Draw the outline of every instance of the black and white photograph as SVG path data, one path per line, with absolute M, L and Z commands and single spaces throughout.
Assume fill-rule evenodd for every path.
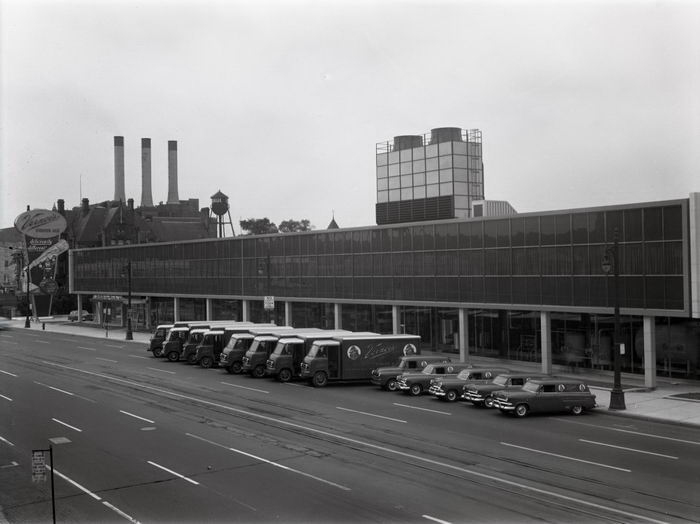
M 167 523 L 662 524 L 700 522 L 700 2 L 688 0 L 0 0 L 0 524 L 87 523 Z

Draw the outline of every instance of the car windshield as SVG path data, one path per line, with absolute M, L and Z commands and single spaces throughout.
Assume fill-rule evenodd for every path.
M 533 392 L 533 393 L 538 391 L 540 387 L 540 384 L 531 382 L 526 382 L 522 389 L 529 392 Z
M 500 385 L 506 385 L 507 383 L 507 377 L 500 375 L 493 379 L 493 384 Z

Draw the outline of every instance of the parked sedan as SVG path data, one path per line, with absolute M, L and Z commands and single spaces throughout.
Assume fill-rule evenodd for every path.
M 80 320 L 85 321 L 92 321 L 94 317 L 92 314 L 85 310 L 82 310 L 80 314 Z M 71 322 L 78 321 L 79 317 L 78 310 L 73 310 L 69 312 L 68 318 Z
M 397 387 L 397 377 L 404 372 L 410 371 L 414 372 L 418 372 L 425 368 L 429 363 L 445 363 L 450 362 L 450 358 L 437 356 L 407 355 L 401 358 L 396 366 L 390 367 L 382 367 L 373 369 L 371 373 L 371 383 L 389 391 L 396 391 Z
M 436 363 L 427 365 L 421 372 L 413 373 L 403 373 L 397 377 L 397 388 L 405 393 L 409 393 L 414 396 L 420 395 L 427 391 L 430 385 L 431 379 L 441 376 L 455 375 L 464 369 L 471 367 L 471 364 L 464 362 Z
M 429 390 L 431 394 L 442 400 L 453 402 L 461 397 L 465 384 L 474 384 L 490 382 L 497 375 L 508 372 L 508 370 L 501 368 L 471 368 L 460 371 L 456 376 L 448 377 L 440 377 L 432 380 Z
M 475 406 L 493 408 L 493 392 L 501 390 L 520 389 L 528 380 L 537 379 L 546 379 L 551 377 L 543 375 L 536 375 L 524 373 L 515 373 L 513 374 L 507 373 L 496 376 L 491 382 L 479 384 L 466 384 L 463 388 L 462 398 L 471 401 Z
M 568 411 L 575 415 L 579 415 L 585 410 L 596 407 L 595 396 L 590 391 L 586 384 L 576 380 L 548 379 L 540 379 L 526 382 L 521 389 L 497 391 L 493 393 L 494 407 L 500 409 L 502 413 L 512 413 L 519 417 L 524 417 L 530 413 L 545 412 L 559 412 Z

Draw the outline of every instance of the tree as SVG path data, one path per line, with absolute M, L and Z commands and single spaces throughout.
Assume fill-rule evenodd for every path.
M 277 226 L 266 217 L 261 219 L 251 218 L 245 220 L 241 220 L 239 223 L 242 230 L 246 235 L 254 235 L 275 233 L 279 233 Z
M 281 222 L 279 226 L 279 231 L 283 233 L 295 232 L 304 231 L 308 231 L 312 230 L 314 226 L 309 223 L 311 222 L 307 219 L 303 219 L 299 221 L 293 219 L 289 219 Z

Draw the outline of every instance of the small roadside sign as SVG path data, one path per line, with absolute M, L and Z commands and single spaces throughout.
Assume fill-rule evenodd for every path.
M 32 450 L 32 482 L 41 482 L 46 481 L 46 461 L 45 450 Z
M 275 303 L 274 296 L 265 296 L 264 299 L 264 309 L 267 310 L 274 310 L 275 306 Z

